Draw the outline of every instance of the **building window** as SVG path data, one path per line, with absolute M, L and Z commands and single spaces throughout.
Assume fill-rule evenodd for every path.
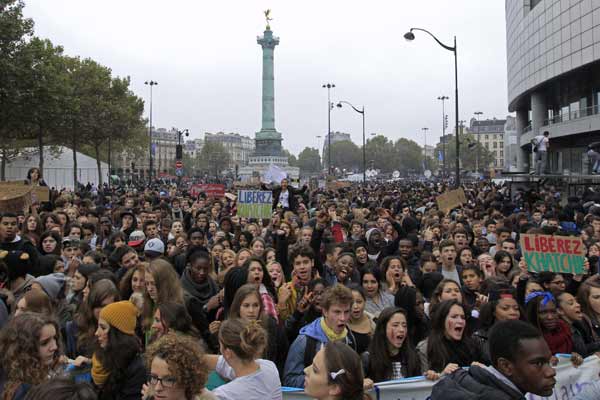
M 488 134 L 485 134 L 485 138 L 484 136 L 485 140 L 488 140 L 489 136 Z
M 497 142 L 493 142 L 493 148 L 496 149 L 497 147 Z

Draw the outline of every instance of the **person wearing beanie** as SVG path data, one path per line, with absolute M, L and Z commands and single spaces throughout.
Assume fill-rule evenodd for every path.
M 99 347 L 92 357 L 92 381 L 99 391 L 98 399 L 117 399 L 121 400 L 130 399 L 139 399 L 141 390 L 146 378 L 146 369 L 140 353 L 141 349 L 139 338 L 135 335 L 138 313 L 137 307 L 129 301 L 119 301 L 103 307 L 99 316 L 97 329 L 95 334 Z
M 42 276 L 35 279 L 32 285 L 33 288 L 37 287 L 45 292 L 52 301 L 55 301 L 60 298 L 63 293 L 64 295 L 65 275 L 62 273 L 54 273 Z

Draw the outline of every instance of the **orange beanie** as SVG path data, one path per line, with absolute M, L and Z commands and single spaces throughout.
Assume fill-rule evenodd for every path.
M 129 301 L 120 301 L 118 302 L 112 303 L 102 308 L 99 317 L 104 320 L 110 325 L 123 333 L 130 335 L 134 335 L 137 321 L 138 308 Z

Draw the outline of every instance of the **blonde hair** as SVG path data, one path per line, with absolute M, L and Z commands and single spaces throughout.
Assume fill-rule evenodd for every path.
M 145 272 L 152 275 L 155 281 L 158 298 L 156 302 L 150 298 L 148 291 L 144 294 L 143 317 L 143 325 L 145 329 L 149 329 L 152 324 L 153 316 L 157 305 L 169 301 L 184 304 L 183 291 L 179 278 L 174 268 L 168 261 L 159 258 L 151 261 L 149 265 L 146 267 Z
M 245 322 L 240 319 L 228 319 L 222 323 L 219 332 L 219 340 L 223 347 L 231 350 L 244 362 L 248 362 L 252 361 L 262 354 L 267 345 L 267 334 L 258 321 L 253 321 Z

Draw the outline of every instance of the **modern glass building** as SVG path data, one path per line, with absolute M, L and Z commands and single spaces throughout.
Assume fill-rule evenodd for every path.
M 518 142 L 517 166 L 519 170 L 526 171 L 531 165 L 531 140 L 546 130 L 550 132 L 549 166 L 552 173 L 588 174 L 590 166 L 585 154 L 587 145 L 592 142 L 600 141 L 600 0 L 505 0 L 506 14 L 508 93 L 509 111 L 516 112 L 516 126 Z

